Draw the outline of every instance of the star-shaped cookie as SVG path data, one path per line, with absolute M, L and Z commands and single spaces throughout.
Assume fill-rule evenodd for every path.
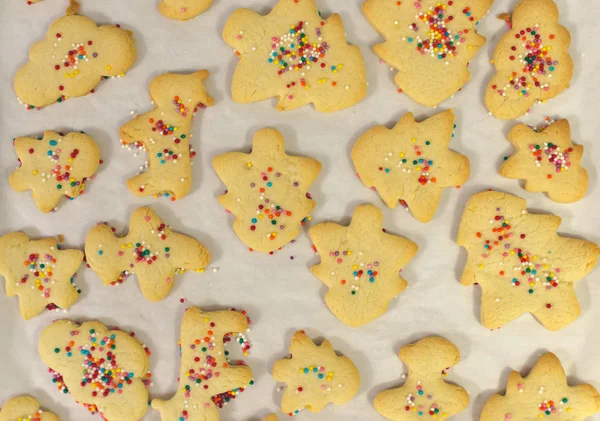
M 277 381 L 285 383 L 287 387 L 282 397 L 281 411 L 291 416 L 296 414 L 305 409 L 315 413 L 319 412 L 329 403 L 340 405 L 345 404 L 353 398 L 358 391 L 360 383 L 360 376 L 358 370 L 349 358 L 337 355 L 335 350 L 329 341 L 325 340 L 318 347 L 302 330 L 294 334 L 290 348 L 291 358 L 277 360 L 273 368 L 273 376 Z
M 233 76 L 232 85 L 233 101 L 240 103 L 252 103 L 278 97 L 277 110 L 290 110 L 312 103 L 317 111 L 326 112 L 336 111 L 355 105 L 366 96 L 366 73 L 361 53 L 358 47 L 347 44 L 341 16 L 335 14 L 324 20 L 320 15 L 315 0 L 279 0 L 268 15 L 262 16 L 248 9 L 238 9 L 230 17 L 223 30 L 223 39 L 234 48 L 240 59 Z
M 185 197 L 189 192 L 191 184 L 191 157 L 194 153 L 190 145 L 190 134 L 192 120 L 199 108 L 213 105 L 214 99 L 207 94 L 204 84 L 209 75 L 209 71 L 201 70 L 191 74 L 166 73 L 155 77 L 150 84 L 150 92 L 155 109 L 137 117 L 120 128 L 121 143 L 123 147 L 132 144 L 147 151 L 147 166 L 143 172 L 127 181 L 128 189 L 137 196 L 169 196 L 173 201 Z
M 444 188 L 460 186 L 465 183 L 470 174 L 470 163 L 467 157 L 447 149 L 454 132 L 454 113 L 450 110 L 435 115 L 421 122 L 417 122 L 411 112 L 404 115 L 392 129 L 382 126 L 377 126 L 369 130 L 358 139 L 352 150 L 352 158 L 358 174 L 365 186 L 375 189 L 386 204 L 395 209 L 399 202 L 410 210 L 415 217 L 422 222 L 429 222 L 437 209 Z
M 40 403 L 34 398 L 30 396 L 17 396 L 5 402 L 4 405 L 0 406 L 0 421 L 60 421 L 59 417 L 52 412 L 44 411 L 40 408 Z
M 314 159 L 289 155 L 285 153 L 283 136 L 276 129 L 261 129 L 254 136 L 252 150 L 249 154 L 238 152 L 231 152 L 220 155 L 213 159 L 213 166 L 219 177 L 225 184 L 228 190 L 225 194 L 218 197 L 219 202 L 236 217 L 233 227 L 235 232 L 242 241 L 252 249 L 263 252 L 271 252 L 282 247 L 291 241 L 299 234 L 302 221 L 307 217 L 316 204 L 310 197 L 307 190 L 320 172 L 321 164 Z
M 161 14 L 170 19 L 175 19 L 183 21 L 192 19 L 201 14 L 210 7 L 212 0 L 160 0 L 158 7 Z
M 417 253 L 418 245 L 402 237 L 386 233 L 383 229 L 383 213 L 374 205 L 362 205 L 355 208 L 350 225 L 346 227 L 333 222 L 320 223 L 312 227 L 308 233 L 321 259 L 320 263 L 311 267 L 312 273 L 320 279 L 329 289 L 325 296 L 325 302 L 336 317 L 349 326 L 356 327 L 369 323 L 384 314 L 387 310 L 389 301 L 394 298 L 407 287 L 407 282 L 398 275 L 402 269 Z
M 573 74 L 574 64 L 568 52 L 570 37 L 568 30 L 559 24 L 559 11 L 553 0 L 522 0 L 516 5 L 512 15 L 512 29 L 501 38 L 494 53 L 493 62 L 497 72 L 488 84 L 485 97 L 485 103 L 490 113 L 500 119 L 514 119 L 525 114 L 536 104 L 555 97 L 569 86 Z
M 421 104 L 429 106 L 436 106 L 460 90 L 470 80 L 469 62 L 484 44 L 486 39 L 476 32 L 476 26 L 492 4 L 493 0 L 413 0 L 403 1 L 381 0 L 366 0 L 363 5 L 363 12 L 371 24 L 384 37 L 386 41 L 373 47 L 374 53 L 397 71 L 394 79 L 397 86 L 410 97 Z
M 569 386 L 565 372 L 559 359 L 552 353 L 546 353 L 538 361 L 526 377 L 522 377 L 517 371 L 512 371 L 508 378 L 505 395 L 496 394 L 490 397 L 485 404 L 480 419 L 482 421 L 494 421 L 498 420 L 513 421 L 530 421 L 536 419 L 556 419 L 568 421 L 584 421 L 600 411 L 600 395 L 594 387 L 588 384 L 582 384 L 575 386 Z
M 456 346 L 443 338 L 435 337 L 426 337 L 413 344 L 405 346 L 400 350 L 399 358 L 408 366 L 408 375 L 403 385 L 398 388 L 386 390 L 378 394 L 374 401 L 375 409 L 386 418 L 393 421 L 406 421 L 418 419 L 421 417 L 445 419 L 462 411 L 468 406 L 469 396 L 465 389 L 459 386 L 445 382 L 443 378 L 446 369 L 457 364 L 460 359 L 460 352 Z
M 106 224 L 98 224 L 88 233 L 85 243 L 85 250 L 87 262 L 94 272 L 108 285 L 119 285 L 131 274 L 136 274 L 143 296 L 154 303 L 166 297 L 174 285 L 175 276 L 189 270 L 203 272 L 210 260 L 209 251 L 197 240 L 174 231 L 162 221 L 158 215 L 149 207 L 140 207 L 131 216 L 129 233 L 123 237 L 116 237 L 113 230 Z
M 596 244 L 575 238 L 560 236 L 556 233 L 562 219 L 552 214 L 530 214 L 527 210 L 525 200 L 515 196 L 495 191 L 489 191 L 473 195 L 466 206 L 460 225 L 457 242 L 467 250 L 468 257 L 461 279 L 463 285 L 479 284 L 482 288 L 481 309 L 481 321 L 487 328 L 496 329 L 526 313 L 532 313 L 547 329 L 558 330 L 572 323 L 580 314 L 580 307 L 574 289 L 574 283 L 590 272 L 596 264 L 600 250 Z
M 94 175 L 100 163 L 100 153 L 96 142 L 90 137 L 82 133 L 70 133 L 64 136 L 52 131 L 45 131 L 43 138 L 21 137 L 15 139 L 14 144 L 20 165 L 9 177 L 10 186 L 16 191 L 20 192 L 31 190 L 33 199 L 40 210 L 45 213 L 55 210 L 62 198 L 74 199 L 84 192 L 86 180 Z
M 182 321 L 181 334 L 181 367 L 177 392 L 170 400 L 154 399 L 151 406 L 160 412 L 162 421 L 180 421 L 182 418 L 189 421 L 219 421 L 218 407 L 214 404 L 212 397 L 229 391 L 247 387 L 253 383 L 251 368 L 244 366 L 231 366 L 226 358 L 223 342 L 223 337 L 229 333 L 246 331 L 248 327 L 246 316 L 241 313 L 229 310 L 225 311 L 205 312 L 196 307 L 190 307 L 186 311 Z
M 571 140 L 570 124 L 567 119 L 563 119 L 552 124 L 540 131 L 535 130 L 523 124 L 513 127 L 508 135 L 508 139 L 515 148 L 515 153 L 511 156 L 506 158 L 499 171 L 502 176 L 513 179 L 525 179 L 525 190 L 532 192 L 547 192 L 550 199 L 560 203 L 570 203 L 578 201 L 584 197 L 588 187 L 588 172 L 580 165 L 584 149 L 582 145 L 574 145 Z
M 24 319 L 28 320 L 39 314 L 46 308 L 57 308 L 67 309 L 78 300 L 79 291 L 74 283 L 74 277 L 83 260 L 83 254 L 80 250 L 60 249 L 55 238 L 46 238 L 39 240 L 31 240 L 24 232 L 13 232 L 0 237 L 0 275 L 4 277 L 6 282 L 6 291 L 8 296 L 19 296 L 19 312 Z

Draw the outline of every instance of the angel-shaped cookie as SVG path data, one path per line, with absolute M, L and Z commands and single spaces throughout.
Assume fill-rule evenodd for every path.
M 39 314 L 46 308 L 57 308 L 67 309 L 78 300 L 79 291 L 74 283 L 74 277 L 82 262 L 84 255 L 80 250 L 60 249 L 55 238 L 46 238 L 39 240 L 31 240 L 24 232 L 13 232 L 0 237 L 0 275 L 4 277 L 6 282 L 6 291 L 8 296 L 19 296 L 19 312 L 24 319 L 28 320 Z
M 148 409 L 148 393 L 146 389 L 148 385 L 149 352 L 132 334 L 116 329 L 110 330 L 103 324 L 97 321 L 89 321 L 80 325 L 67 320 L 58 320 L 42 330 L 38 344 L 38 351 L 42 360 L 61 380 L 59 386 L 64 394 L 70 393 L 73 399 L 87 408 L 91 412 L 100 413 L 106 421 L 139 421 Z
M 492 4 L 493 0 L 416 0 L 404 1 L 380 0 L 366 0 L 363 6 L 363 12 L 371 24 L 387 41 L 373 47 L 376 54 L 397 71 L 394 79 L 398 87 L 410 97 L 421 104 L 429 106 L 436 106 L 460 90 L 470 80 L 469 62 L 484 44 L 486 39 L 476 32 L 476 26 Z
M 210 73 L 204 69 L 191 74 L 166 73 L 155 77 L 150 84 L 150 93 L 156 109 L 136 117 L 120 129 L 122 147 L 132 143 L 141 144 L 147 152 L 148 165 L 145 171 L 127 181 L 128 189 L 137 196 L 170 196 L 172 201 L 180 199 L 188 194 L 191 184 L 191 158 L 190 133 L 192 120 L 198 109 L 213 105 L 214 99 L 207 94 L 204 83 Z
M 600 411 L 600 395 L 594 387 L 588 384 L 569 386 L 564 370 L 559 359 L 552 353 L 546 353 L 538 361 L 526 377 L 522 377 L 517 371 L 512 371 L 508 378 L 505 395 L 496 394 L 490 397 L 485 404 L 480 419 L 482 421 L 494 421 L 498 420 L 513 421 L 529 421 L 537 419 L 554 418 L 567 421 L 583 421 Z
M 481 321 L 487 328 L 496 329 L 526 313 L 532 313 L 547 329 L 558 330 L 572 323 L 580 314 L 580 307 L 574 289 L 574 282 L 582 278 L 594 268 L 600 252 L 600 248 L 594 243 L 574 238 L 560 236 L 556 233 L 562 219 L 552 214 L 532 214 L 527 211 L 525 200 L 515 196 L 495 191 L 488 191 L 473 195 L 466 206 L 460 225 L 457 242 L 466 249 L 468 256 L 461 280 L 463 285 L 479 284 L 482 288 L 481 307 Z
M 170 400 L 154 399 L 151 406 L 160 412 L 162 421 L 178 421 L 182 419 L 190 421 L 219 421 L 218 409 L 211 398 L 215 396 L 229 391 L 247 387 L 253 383 L 251 369 L 245 365 L 233 366 L 229 364 L 224 350 L 223 337 L 229 333 L 246 331 L 248 327 L 246 316 L 241 313 L 230 310 L 225 311 L 205 312 L 196 307 L 191 307 L 186 310 L 183 319 L 181 329 L 181 367 L 177 392 Z
M 352 158 L 360 178 L 367 187 L 374 188 L 389 207 L 396 208 L 399 202 L 408 208 L 416 218 L 423 222 L 429 222 L 437 209 L 444 188 L 460 186 L 465 183 L 470 174 L 470 163 L 468 157 L 449 150 L 448 146 L 453 136 L 455 116 L 451 110 L 435 115 L 421 122 L 416 122 L 412 113 L 405 114 L 392 129 L 382 126 L 377 126 L 369 130 L 358 139 L 352 150 Z
M 64 136 L 52 131 L 45 131 L 43 138 L 21 137 L 15 139 L 14 144 L 20 165 L 9 177 L 10 186 L 16 191 L 20 192 L 31 190 L 33 199 L 40 210 L 46 213 L 55 209 L 62 198 L 74 199 L 84 192 L 86 180 L 94 175 L 100 163 L 100 153 L 96 142 L 90 137 L 82 133 L 70 133 Z
M 268 15 L 262 16 L 248 9 L 239 9 L 234 12 L 223 29 L 223 39 L 234 48 L 240 59 L 232 79 L 232 96 L 236 103 L 252 103 L 278 97 L 277 110 L 291 110 L 313 102 L 317 111 L 333 112 L 355 105 L 366 96 L 366 73 L 361 53 L 358 47 L 347 44 L 341 16 L 335 14 L 324 20 L 320 15 L 315 0 L 279 0 Z
M 508 135 L 508 139 L 515 148 L 514 155 L 507 157 L 499 171 L 502 176 L 513 179 L 525 179 L 525 190 L 532 192 L 547 192 L 550 199 L 560 203 L 570 203 L 578 201 L 584 197 L 588 187 L 588 172 L 580 165 L 584 149 L 582 145 L 574 145 L 571 141 L 570 123 L 564 119 L 553 123 L 541 131 L 537 131 L 523 124 L 513 127 Z
M 485 102 L 490 113 L 500 119 L 513 119 L 523 115 L 534 105 L 555 97 L 569 86 L 574 70 L 573 62 L 568 52 L 570 41 L 570 35 L 566 28 L 559 24 L 559 11 L 553 0 L 522 0 L 516 5 L 512 15 L 512 29 L 501 38 L 495 50 L 493 62 L 497 72 L 489 83 L 486 91 Z
M 405 346 L 400 350 L 399 358 L 408 366 L 408 374 L 404 384 L 400 387 L 383 391 L 377 395 L 374 401 L 375 409 L 383 416 L 393 421 L 406 421 L 419 419 L 419 417 L 445 419 L 462 411 L 469 405 L 469 395 L 462 387 L 448 383 L 443 379 L 444 370 L 457 364 L 460 359 L 460 352 L 456 346 L 443 338 L 435 337 L 426 337 L 413 344 Z
M 337 355 L 335 350 L 329 341 L 325 340 L 318 347 L 302 330 L 294 334 L 290 348 L 291 358 L 277 360 L 273 368 L 273 376 L 277 381 L 285 383 L 287 387 L 282 397 L 281 411 L 291 416 L 296 414 L 305 409 L 315 413 L 319 412 L 329 403 L 341 405 L 351 400 L 357 394 L 360 384 L 360 376 L 358 370 L 349 358 Z
M 212 0 L 160 0 L 158 7 L 161 14 L 170 19 L 175 19 L 183 21 L 192 19 L 201 14 L 210 7 Z
M 59 417 L 52 412 L 44 411 L 40 408 L 40 403 L 34 398 L 30 396 L 17 396 L 9 400 L 0 406 L 0 421 L 60 421 Z
M 346 227 L 333 222 L 321 223 L 312 227 L 308 233 L 321 259 L 319 264 L 312 266 L 311 270 L 329 289 L 325 296 L 325 302 L 336 317 L 349 326 L 356 327 L 369 323 L 384 314 L 387 310 L 389 301 L 395 297 L 407 287 L 407 282 L 399 276 L 399 272 L 417 253 L 418 245 L 402 237 L 385 233 L 382 228 L 383 216 L 382 211 L 372 205 L 361 205 L 355 209 L 350 225 Z
M 128 276 L 134 273 L 137 277 L 144 297 L 153 302 L 159 301 L 167 296 L 174 284 L 175 276 L 188 270 L 203 271 L 210 261 L 209 251 L 197 240 L 174 231 L 162 221 L 150 207 L 140 207 L 131 216 L 129 233 L 123 237 L 116 237 L 112 229 L 107 224 L 98 224 L 88 233 L 85 243 L 86 258 L 89 265 L 107 285 L 118 285 Z
M 301 222 L 307 217 L 316 204 L 310 197 L 307 190 L 320 172 L 321 164 L 315 159 L 293 156 L 285 154 L 283 136 L 276 129 L 261 129 L 254 136 L 252 150 L 249 154 L 238 152 L 226 153 L 213 158 L 213 166 L 219 177 L 225 184 L 228 190 L 225 194 L 218 197 L 219 202 L 236 217 L 233 227 L 235 232 L 242 241 L 252 249 L 263 252 L 271 252 L 282 247 L 291 241 L 299 234 Z

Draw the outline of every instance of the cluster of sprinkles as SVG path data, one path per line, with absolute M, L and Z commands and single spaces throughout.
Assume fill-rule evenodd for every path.
M 351 271 L 337 276 L 339 279 L 339 284 L 344 286 L 349 285 L 351 290 L 351 295 L 356 295 L 360 288 L 361 279 L 365 279 L 368 283 L 367 285 L 376 281 L 378 274 L 377 268 L 380 266 L 378 261 L 364 263 L 366 262 L 358 261 L 360 262 L 352 264 Z M 352 259 L 353 251 L 348 249 L 346 250 L 334 250 L 329 252 L 329 257 L 333 260 L 334 264 L 340 265 L 344 263 L 345 259 Z M 363 252 L 359 251 L 358 253 L 358 260 L 362 260 Z M 337 272 L 332 271 L 331 276 L 335 277 Z
M 550 400 L 545 400 L 538 405 L 538 409 L 542 412 L 539 414 L 539 418 L 543 418 L 546 416 L 550 416 L 554 414 L 559 413 L 563 411 L 563 406 L 568 403 L 568 398 L 565 397 L 558 401 L 558 407 L 556 406 L 554 401 Z M 572 408 L 569 407 L 565 408 L 566 412 L 571 412 Z
M 510 61 L 518 61 L 522 65 L 521 72 L 513 71 L 508 77 L 507 83 L 502 87 L 496 85 L 492 85 L 492 89 L 496 90 L 499 95 L 506 97 L 508 93 L 511 89 L 517 92 L 518 97 L 528 97 L 532 87 L 538 88 L 544 91 L 549 91 L 550 80 L 559 63 L 550 56 L 551 46 L 544 44 L 544 40 L 539 32 L 539 24 L 515 32 L 515 44 L 510 47 L 511 52 L 509 58 Z M 552 40 L 555 38 L 555 34 L 550 34 L 548 39 Z
M 421 381 L 416 381 L 416 396 L 409 392 L 406 396 L 406 404 L 404 408 L 408 412 L 415 412 L 419 416 L 429 415 L 435 418 L 440 412 L 440 408 L 438 404 L 433 401 L 433 396 L 430 394 L 426 394 L 421 384 Z M 417 403 L 417 398 L 424 396 L 432 403 L 422 404 Z M 440 415 L 445 418 L 448 416 L 445 412 Z
M 42 421 L 42 415 L 44 411 L 40 409 L 38 409 L 35 413 L 17 417 L 15 421 Z
M 544 161 L 550 164 L 556 173 L 560 173 L 566 171 L 570 168 L 571 164 L 569 160 L 569 155 L 573 150 L 572 146 L 563 151 L 562 152 L 559 146 L 551 142 L 545 142 L 542 144 L 530 144 L 529 148 L 532 154 L 534 162 L 537 168 L 541 167 Z M 552 174 L 547 174 L 547 179 L 552 179 Z
M 430 140 L 424 141 L 424 147 L 417 145 L 417 138 L 411 138 L 411 142 L 414 144 L 412 153 L 405 152 L 401 152 L 397 154 L 389 151 L 383 159 L 384 163 L 378 167 L 378 171 L 387 174 L 391 173 L 395 168 L 399 171 L 411 174 L 413 169 L 419 174 L 418 181 L 421 185 L 426 185 L 437 181 L 435 177 L 431 177 L 430 170 L 434 162 L 431 159 L 424 157 L 424 153 L 431 144 Z M 413 154 L 416 156 L 409 156 Z
M 495 249 L 499 249 L 503 258 L 518 259 L 519 263 L 514 266 L 510 274 L 510 269 L 505 270 L 502 266 L 504 261 L 499 262 L 500 268 L 497 275 L 510 278 L 511 286 L 516 287 L 524 285 L 527 290 L 528 294 L 534 294 L 535 288 L 539 286 L 548 291 L 558 287 L 560 282 L 559 278 L 560 268 L 552 268 L 545 257 L 541 257 L 526 250 L 521 245 L 526 245 L 527 237 L 525 233 L 518 234 L 513 231 L 510 221 L 503 216 L 500 208 L 496 208 L 496 215 L 489 222 L 492 227 L 487 234 L 488 239 L 484 239 L 482 258 L 487 259 Z M 475 234 L 478 239 L 485 238 L 481 231 Z M 477 268 L 484 269 L 485 265 L 481 263 Z M 552 306 L 549 302 L 546 306 L 549 310 Z M 528 211 L 524 210 L 521 215 L 526 215 Z M 513 242 L 519 244 L 510 244 Z
M 344 387 L 341 383 L 336 385 L 333 381 L 335 373 L 326 369 L 326 367 L 318 365 L 309 365 L 298 369 L 299 373 L 309 376 L 314 376 L 320 384 L 318 387 L 325 393 L 331 392 L 334 387 L 340 388 Z M 297 386 L 294 390 L 295 394 L 303 393 L 308 386 Z M 303 409 L 311 407 L 307 405 L 301 408 L 289 413 L 288 416 L 293 416 L 299 414 Z

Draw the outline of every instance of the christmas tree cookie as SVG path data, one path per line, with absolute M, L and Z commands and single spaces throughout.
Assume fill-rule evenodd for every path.
M 60 421 L 59 417 L 53 413 L 42 410 L 38 401 L 34 398 L 30 396 L 17 396 L 5 402 L 3 406 L 0 407 L 0 421 Z

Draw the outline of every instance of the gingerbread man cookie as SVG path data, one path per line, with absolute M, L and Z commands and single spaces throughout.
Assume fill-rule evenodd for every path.
M 570 35 L 566 28 L 560 25 L 558 8 L 553 0 L 521 0 L 516 6 L 512 14 L 512 29 L 501 38 L 495 50 L 493 62 L 497 72 L 489 83 L 486 91 L 485 102 L 490 114 L 500 119 L 512 119 L 525 115 L 533 105 L 555 97 L 568 87 L 572 78 L 574 65 L 568 51 L 570 43 Z
M 38 344 L 38 351 L 42 360 L 54 373 L 54 382 L 63 394 L 70 393 L 75 401 L 86 407 L 91 413 L 98 413 L 107 421 L 139 421 L 148 409 L 148 393 L 146 389 L 150 384 L 149 377 L 149 350 L 130 334 L 117 329 L 109 330 L 99 321 L 89 321 L 80 325 L 67 320 L 58 320 L 42 330 Z
M 418 123 L 411 112 L 404 115 L 392 130 L 384 126 L 377 126 L 369 130 L 358 139 L 352 150 L 352 158 L 360 178 L 367 187 L 374 188 L 389 207 L 394 208 L 400 203 L 422 222 L 429 222 L 437 209 L 444 188 L 460 186 L 466 182 L 470 174 L 470 163 L 467 157 L 448 149 L 449 142 L 454 135 L 454 113 L 450 110 L 438 114 Z
M 192 19 L 201 14 L 209 8 L 213 0 L 160 0 L 158 7 L 161 14 L 168 18 L 184 21 Z
M 173 201 L 184 197 L 188 194 L 191 184 L 191 158 L 195 153 L 191 150 L 190 139 L 191 123 L 198 109 L 213 105 L 214 99 L 207 94 L 204 83 L 209 74 L 205 69 L 191 74 L 166 73 L 155 77 L 150 84 L 150 93 L 156 109 L 136 117 L 120 129 L 121 145 L 125 147 L 130 144 L 135 144 L 140 148 L 146 150 L 148 154 L 147 168 L 140 174 L 126 181 L 129 190 L 137 196 L 170 196 Z
M 409 1 L 381 0 L 366 0 L 363 6 L 363 12 L 371 24 L 387 41 L 373 47 L 374 52 L 397 72 L 394 79 L 399 92 L 404 92 L 418 103 L 429 106 L 436 106 L 459 91 L 470 80 L 469 62 L 484 44 L 487 39 L 476 32 L 476 26 L 492 4 L 494 0 L 419 0 Z
M 513 179 L 525 179 L 525 190 L 532 192 L 547 192 L 550 199 L 560 203 L 570 203 L 578 201 L 584 197 L 588 187 L 588 172 L 580 165 L 584 149 L 583 146 L 573 144 L 571 140 L 570 123 L 565 119 L 553 123 L 539 131 L 522 124 L 513 127 L 507 138 L 515 148 L 514 155 L 507 157 L 500 169 L 500 174 L 505 177 Z
M 248 328 L 246 315 L 232 310 L 209 312 L 204 312 L 196 307 L 190 307 L 185 312 L 182 323 L 180 344 L 181 350 L 181 367 L 177 392 L 170 400 L 154 399 L 151 406 L 160 412 L 162 421 L 179 421 L 182 417 L 189 421 L 219 421 L 219 415 L 217 406 L 218 396 L 236 391 L 233 395 L 253 384 L 251 368 L 242 365 L 238 366 L 230 364 L 224 349 L 223 338 L 232 332 L 245 332 Z
M 30 396 L 19 396 L 8 400 L 4 405 L 0 407 L 0 421 L 60 421 L 59 417 L 53 413 L 42 410 L 38 401 L 34 398 Z
M 99 224 L 88 233 L 85 243 L 86 258 L 89 265 L 107 285 L 120 285 L 131 273 L 137 276 L 142 293 L 149 301 L 156 302 L 165 298 L 173 287 L 175 276 L 189 270 L 203 272 L 210 260 L 210 253 L 199 241 L 174 231 L 162 221 L 158 215 L 149 207 L 140 207 L 131 216 L 129 233 L 123 237 L 116 237 L 112 228 L 105 224 Z
M 6 282 L 6 291 L 8 296 L 19 296 L 19 312 L 24 319 L 28 320 L 41 313 L 45 308 L 52 309 L 60 308 L 67 309 L 78 300 L 79 291 L 73 281 L 85 255 L 80 250 L 60 249 L 55 238 L 46 238 L 39 240 L 31 240 L 24 232 L 14 232 L 0 237 L 0 275 L 4 277 Z
M 31 190 L 33 199 L 40 210 L 45 213 L 55 210 L 62 198 L 74 199 L 84 192 L 86 180 L 94 175 L 101 161 L 99 149 L 95 141 L 90 137 L 82 133 L 70 133 L 64 136 L 52 131 L 45 131 L 43 138 L 23 137 L 16 138 L 13 143 L 20 163 L 19 168 L 12 173 L 9 178 L 10 185 L 15 191 L 20 192 Z
M 331 112 L 354 106 L 366 96 L 366 72 L 361 53 L 358 47 L 347 44 L 342 20 L 337 13 L 324 20 L 318 10 L 315 0 L 279 0 L 268 15 L 262 16 L 248 9 L 237 9 L 224 26 L 223 38 L 233 48 L 240 59 L 233 76 L 232 85 L 233 101 L 240 103 L 251 103 L 277 97 L 277 110 L 289 110 L 313 103 L 317 111 Z
M 537 362 L 528 375 L 524 378 L 516 371 L 511 372 L 508 379 L 505 395 L 496 394 L 490 397 L 485 404 L 480 419 L 482 421 L 494 421 L 498 420 L 511 421 L 529 421 L 548 417 L 568 421 L 584 421 L 600 411 L 600 395 L 594 387 L 588 384 L 569 386 L 564 370 L 559 359 L 553 353 L 546 353 Z
M 292 339 L 290 350 L 291 358 L 277 360 L 273 368 L 273 376 L 277 381 L 285 383 L 287 387 L 282 397 L 281 411 L 291 416 L 296 414 L 305 409 L 315 413 L 319 412 L 329 403 L 340 405 L 345 404 L 353 398 L 358 391 L 360 383 L 360 376 L 358 370 L 349 358 L 337 355 L 335 350 L 329 341 L 325 340 L 318 347 L 302 330 L 295 333 Z
M 236 217 L 233 227 L 239 238 L 252 249 L 264 252 L 271 252 L 282 247 L 294 239 L 300 233 L 300 226 L 316 204 L 310 197 L 307 190 L 320 172 L 321 164 L 314 159 L 289 155 L 285 154 L 283 137 L 276 129 L 262 129 L 255 134 L 251 153 L 231 152 L 220 155 L 213 159 L 213 165 L 219 177 L 226 185 L 228 189 L 226 193 L 218 197 L 219 202 Z
M 332 222 L 321 223 L 312 227 L 308 233 L 321 259 L 320 263 L 311 267 L 311 271 L 329 288 L 325 296 L 325 302 L 336 317 L 349 326 L 356 327 L 369 323 L 384 314 L 388 308 L 388 303 L 407 287 L 407 282 L 398 275 L 402 269 L 417 253 L 418 245 L 402 237 L 385 233 L 382 227 L 384 214 L 376 207 L 371 205 L 361 205 L 355 209 L 350 225 L 346 227 Z
M 582 278 L 594 268 L 600 253 L 600 248 L 594 243 L 574 238 L 560 236 L 556 233 L 562 219 L 552 214 L 530 214 L 527 210 L 525 200 L 515 196 L 495 191 L 489 191 L 472 195 L 463 213 L 457 241 L 469 254 L 461 279 L 463 285 L 479 284 L 482 288 L 481 307 L 481 322 L 489 329 L 498 328 L 526 313 L 532 313 L 547 329 L 558 330 L 572 323 L 580 314 L 580 307 L 574 289 L 574 282 Z
M 460 352 L 456 346 L 443 338 L 435 337 L 426 337 L 413 344 L 405 346 L 400 350 L 399 358 L 408 366 L 408 375 L 403 386 L 381 392 L 376 397 L 374 401 L 375 409 L 386 418 L 393 421 L 406 421 L 420 419 L 420 417 L 429 417 L 445 419 L 462 411 L 468 406 L 469 396 L 465 389 L 459 386 L 445 382 L 443 377 L 446 373 L 445 369 L 456 365 L 460 359 Z
M 98 27 L 94 21 L 84 16 L 76 15 L 78 4 L 72 1 L 66 15 L 58 19 L 50 26 L 45 40 L 37 42 L 30 50 L 28 62 L 17 71 L 14 80 L 14 88 L 18 99 L 29 109 L 39 108 L 74 97 L 79 97 L 92 93 L 103 78 L 121 77 L 130 69 L 136 59 L 136 51 L 131 33 L 116 26 L 108 25 Z

